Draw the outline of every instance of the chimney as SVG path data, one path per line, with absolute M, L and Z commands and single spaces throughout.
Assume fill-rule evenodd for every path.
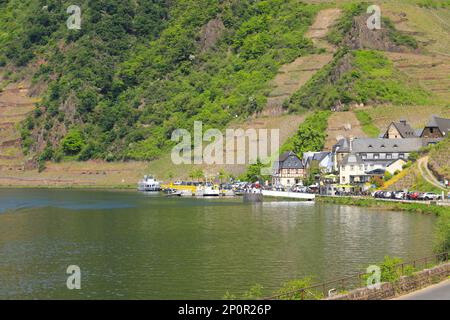
M 406 125 L 407 123 L 408 122 L 404 119 L 400 119 L 400 123 L 403 125 Z

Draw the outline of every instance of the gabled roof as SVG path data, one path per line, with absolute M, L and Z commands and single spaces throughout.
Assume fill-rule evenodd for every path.
M 439 128 L 440 131 L 445 135 L 447 135 L 450 131 L 450 119 L 442 118 L 435 115 L 433 115 L 427 124 L 426 127 L 435 128 Z
M 350 143 L 348 138 L 341 138 L 333 147 L 333 152 L 349 152 L 350 150 Z
M 323 159 L 329 155 L 329 152 L 319 152 L 315 154 L 314 153 L 313 160 L 315 160 L 321 162 Z
M 284 153 L 280 155 L 278 161 L 281 162 L 285 161 L 288 157 L 292 155 L 297 155 L 292 151 L 288 151 L 284 152 Z
M 399 121 L 401 122 L 392 122 L 391 125 L 394 125 L 397 130 L 400 134 L 402 138 L 411 138 L 416 137 L 415 134 L 415 130 L 404 120 Z
M 274 165 L 275 169 L 302 169 L 305 167 L 300 159 L 295 153 L 291 151 L 288 151 L 280 155 L 278 160 Z

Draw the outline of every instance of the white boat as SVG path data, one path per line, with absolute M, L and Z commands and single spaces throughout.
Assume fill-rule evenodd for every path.
M 216 196 L 220 196 L 220 191 L 218 187 L 217 189 L 214 185 L 210 184 L 207 184 L 204 189 L 204 191 L 203 196 L 206 197 Z
M 220 190 L 211 185 L 206 185 L 208 186 L 200 186 L 196 188 L 195 194 L 198 198 L 198 196 L 210 197 L 215 196 L 213 197 L 220 196 Z
M 144 179 L 138 182 L 138 191 L 151 192 L 157 192 L 161 191 L 161 186 L 159 182 L 152 176 L 144 176 Z

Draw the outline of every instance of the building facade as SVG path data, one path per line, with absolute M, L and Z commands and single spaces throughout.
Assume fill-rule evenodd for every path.
M 291 187 L 297 184 L 302 183 L 305 177 L 305 169 L 303 163 L 299 157 L 292 151 L 288 151 L 281 155 L 278 160 L 274 163 L 272 179 L 272 184 L 275 186 Z

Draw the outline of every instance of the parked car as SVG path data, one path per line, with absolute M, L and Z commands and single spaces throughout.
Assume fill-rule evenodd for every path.
M 392 192 L 388 191 L 383 193 L 383 198 L 387 199 L 392 197 Z
M 429 192 L 427 192 L 423 194 L 422 197 L 423 200 L 440 200 L 441 198 L 441 196 L 435 193 Z
M 406 197 L 406 193 L 402 191 L 399 191 L 395 193 L 395 198 L 400 200 L 401 199 L 405 199 Z
M 418 192 L 409 192 L 407 195 L 407 199 L 410 200 L 418 200 L 419 194 Z

